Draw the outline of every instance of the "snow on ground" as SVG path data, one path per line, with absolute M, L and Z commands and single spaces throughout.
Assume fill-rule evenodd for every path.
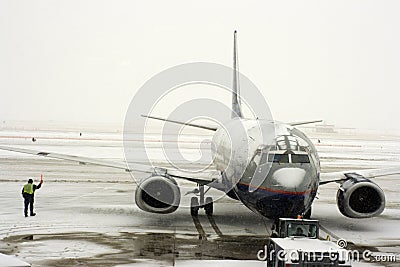
M 0 178 L 2 189 L 0 200 L 0 252 L 15 256 L 36 266 L 82 265 L 161 266 L 212 266 L 225 264 L 231 266 L 250 266 L 253 260 L 257 267 L 265 264 L 256 261 L 256 253 L 266 244 L 271 222 L 256 215 L 238 202 L 224 197 L 215 203 L 215 214 L 212 220 L 201 213 L 198 222 L 193 221 L 188 210 L 190 196 L 184 196 L 185 192 L 193 189 L 193 185 L 187 182 L 179 183 L 182 187 L 182 206 L 175 213 L 167 215 L 150 214 L 139 210 L 134 203 L 135 180 L 130 174 L 109 168 L 85 165 L 0 151 Z M 321 187 L 313 208 L 313 217 L 321 221 L 321 225 L 359 250 L 369 249 L 374 251 L 400 254 L 400 200 L 399 195 L 400 175 L 375 179 L 386 193 L 387 208 L 380 217 L 358 220 L 346 218 L 340 214 L 335 201 L 338 184 L 329 184 Z M 107 159 L 123 160 L 122 136 L 117 133 L 85 133 L 82 138 L 73 132 L 60 135 L 56 132 L 34 132 L 38 140 L 33 143 L 30 138 L 33 133 L 19 132 L 0 132 L 0 144 L 36 149 L 49 149 L 53 151 Z M 362 138 L 343 140 L 331 136 L 323 138 L 317 148 L 321 151 L 322 165 L 325 171 L 333 170 L 382 167 L 400 165 L 400 141 Z M 45 178 L 44 187 L 36 192 L 36 206 L 37 216 L 24 218 L 21 189 L 28 177 L 34 177 L 36 182 L 42 172 Z M 196 153 L 200 136 L 194 144 L 186 143 L 184 149 L 190 153 Z M 387 264 L 360 262 L 353 266 L 387 266 Z M 218 199 L 218 193 L 211 189 L 210 194 Z M 153 144 L 154 151 L 159 148 L 157 144 Z

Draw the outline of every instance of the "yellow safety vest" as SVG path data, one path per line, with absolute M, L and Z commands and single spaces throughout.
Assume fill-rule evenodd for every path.
M 34 192 L 33 188 L 33 184 L 29 183 L 25 185 L 24 186 L 24 193 L 31 194 L 35 193 Z

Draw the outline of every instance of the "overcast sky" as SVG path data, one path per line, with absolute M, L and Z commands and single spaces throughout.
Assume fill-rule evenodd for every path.
M 399 109 L 400 93 L 400 1 L 231 1 L 66 1 L 34 1 L 0 0 L 0 120 L 52 121 L 122 123 L 129 104 L 136 91 L 145 81 L 166 68 L 187 62 L 206 61 L 232 66 L 232 37 L 234 29 L 238 30 L 240 71 L 248 77 L 259 87 L 269 104 L 275 119 L 286 121 L 321 119 L 338 126 L 366 128 L 400 129 Z

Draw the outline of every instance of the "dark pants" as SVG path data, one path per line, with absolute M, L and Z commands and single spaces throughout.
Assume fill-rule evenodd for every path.
M 34 205 L 33 207 L 34 203 L 34 195 L 26 194 L 24 194 L 24 213 L 26 217 L 28 213 L 28 206 L 30 206 L 30 214 L 31 216 L 34 212 L 33 211 Z

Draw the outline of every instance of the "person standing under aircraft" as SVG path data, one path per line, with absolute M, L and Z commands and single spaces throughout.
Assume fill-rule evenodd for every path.
M 29 179 L 27 185 L 26 183 L 22 189 L 22 193 L 24 200 L 24 213 L 25 217 L 28 217 L 28 206 L 30 206 L 30 216 L 34 216 L 37 214 L 33 212 L 34 208 L 33 206 L 34 202 L 34 194 L 35 190 L 40 189 L 42 185 L 43 182 L 42 175 L 41 178 L 39 185 L 37 185 L 33 184 L 33 180 L 31 179 Z

